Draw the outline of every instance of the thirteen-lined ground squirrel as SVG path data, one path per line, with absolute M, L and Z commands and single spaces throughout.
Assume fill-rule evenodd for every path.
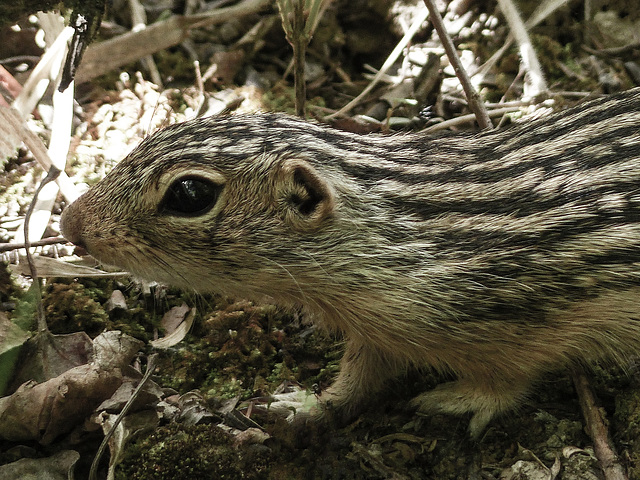
M 430 367 L 458 378 L 416 398 L 413 404 L 425 412 L 474 413 L 470 428 L 476 434 L 495 414 L 515 407 L 539 374 L 566 364 L 606 358 L 623 364 L 628 355 L 640 351 L 640 88 L 601 99 L 544 119 L 496 131 L 430 138 L 422 134 L 357 136 L 277 114 L 198 119 L 169 127 L 146 139 L 101 182 L 66 210 L 61 223 L 65 236 L 106 263 L 118 265 L 142 277 L 188 288 L 260 300 L 266 297 L 289 308 L 302 305 L 318 324 L 343 334 L 348 343 L 337 381 L 320 397 L 348 416 L 387 380 L 413 367 Z

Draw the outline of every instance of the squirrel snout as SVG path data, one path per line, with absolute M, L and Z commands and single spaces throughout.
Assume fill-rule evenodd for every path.
M 62 235 L 68 240 L 79 247 L 86 248 L 82 234 L 83 228 L 83 216 L 76 212 L 77 208 L 74 208 L 75 204 L 72 204 L 64 210 L 61 217 L 60 226 Z

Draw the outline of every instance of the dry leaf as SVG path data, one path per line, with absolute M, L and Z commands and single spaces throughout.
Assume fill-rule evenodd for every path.
M 167 334 L 172 334 L 179 326 L 184 320 L 186 315 L 188 314 L 191 309 L 186 303 L 179 306 L 173 307 L 167 312 L 163 316 L 160 323 L 162 327 Z
M 70 369 L 61 375 L 39 384 L 32 382 L 24 383 L 12 396 L 0 398 L 0 437 L 12 441 L 36 440 L 44 445 L 49 444 L 57 437 L 72 430 L 76 425 L 82 423 L 104 399 L 111 397 L 123 381 L 122 370 L 127 367 L 142 343 L 119 332 L 106 332 L 94 340 L 94 362 Z
M 33 259 L 39 276 L 43 278 L 57 277 L 66 278 L 93 277 L 119 277 L 128 275 L 128 273 L 122 272 L 106 272 L 102 270 L 90 267 L 77 265 L 48 257 L 36 256 Z M 21 262 L 15 265 L 11 264 L 9 267 L 13 273 L 27 276 L 31 275 L 27 262 L 21 257 Z
M 182 341 L 192 326 L 196 313 L 196 309 L 192 308 L 184 321 L 180 323 L 170 335 L 164 337 L 150 342 L 150 343 L 154 348 L 163 349 L 169 348 L 177 344 Z M 174 309 L 180 309 L 183 307 L 174 307 Z
M 127 381 L 122 384 L 110 398 L 101 403 L 97 410 L 98 411 L 104 410 L 112 412 L 119 412 L 129 400 L 140 382 L 140 377 L 131 381 Z M 138 396 L 136 398 L 131 408 L 135 411 L 145 406 L 158 403 L 164 395 L 163 391 L 154 381 L 147 380 Z
M 72 369 L 57 377 L 40 384 L 33 382 L 24 383 L 12 396 L 0 398 L 0 436 L 6 440 L 17 441 L 36 440 L 44 445 L 50 444 L 56 437 L 70 431 L 87 417 L 104 398 L 108 398 L 122 382 L 122 374 L 120 370 L 105 371 L 94 365 L 83 365 Z
M 20 366 L 13 379 L 12 392 L 23 383 L 32 380 L 38 382 L 43 382 L 58 376 L 74 367 L 85 364 L 89 361 L 93 347 L 91 340 L 85 332 L 79 332 L 62 335 L 54 335 L 49 332 L 41 332 L 30 338 L 25 344 Z
M 12 463 L 0 466 L 0 478 L 5 479 L 51 480 L 66 480 L 73 479 L 73 469 L 80 456 L 78 452 L 71 450 L 64 450 L 46 458 L 24 458 Z

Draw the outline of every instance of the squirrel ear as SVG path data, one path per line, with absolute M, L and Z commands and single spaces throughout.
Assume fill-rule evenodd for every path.
M 282 197 L 287 210 L 286 219 L 296 227 L 306 229 L 317 227 L 326 219 L 332 215 L 335 207 L 334 195 L 329 185 L 311 165 L 301 160 L 288 160 L 283 164 L 284 182 L 284 189 Z

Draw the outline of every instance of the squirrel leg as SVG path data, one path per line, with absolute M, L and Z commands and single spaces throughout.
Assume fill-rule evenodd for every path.
M 347 423 L 358 415 L 370 401 L 376 398 L 376 394 L 380 391 L 387 380 L 397 376 L 402 372 L 401 366 L 390 362 L 380 351 L 368 345 L 349 342 L 340 365 L 340 371 L 333 384 L 319 395 L 303 390 L 285 394 L 273 395 L 269 408 L 272 412 L 284 414 L 290 422 L 304 422 L 310 418 L 314 420 L 334 422 L 341 424 Z

